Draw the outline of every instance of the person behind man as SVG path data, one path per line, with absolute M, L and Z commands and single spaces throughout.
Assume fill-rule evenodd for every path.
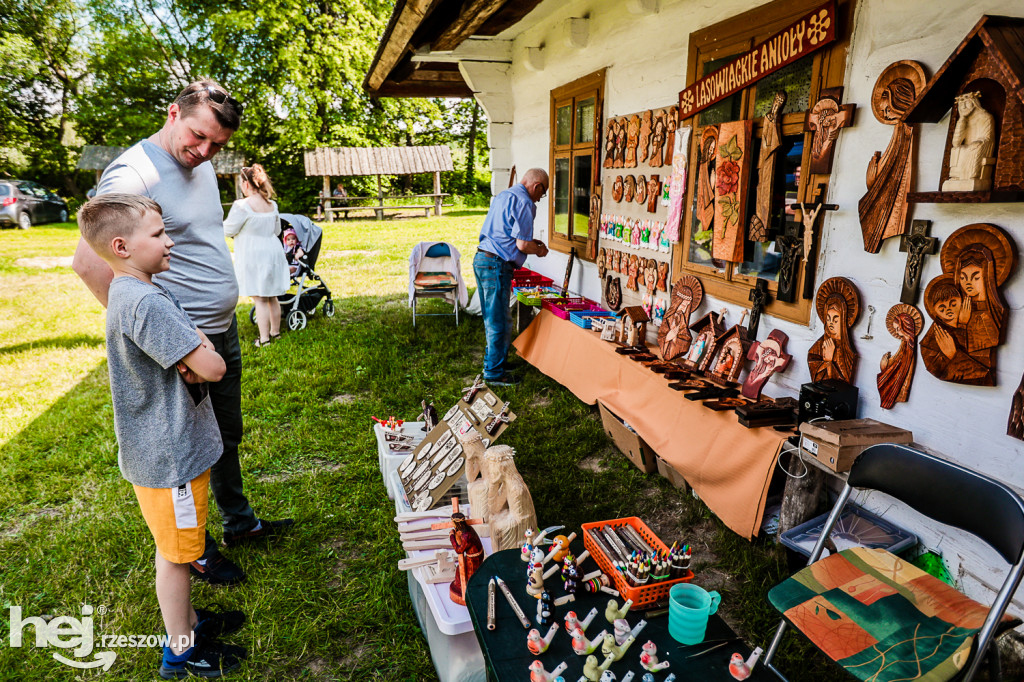
M 210 482 L 224 525 L 223 543 L 228 546 L 266 537 L 293 523 L 291 519 L 272 521 L 258 519 L 245 496 L 237 448 L 242 436 L 241 389 L 242 366 L 235 312 L 239 292 L 231 259 L 223 234 L 223 212 L 214 168 L 210 161 L 240 126 L 242 106 L 214 81 L 206 80 L 189 84 L 169 106 L 165 124 L 159 131 L 128 149 L 105 169 L 98 187 L 98 195 L 114 192 L 136 194 L 152 198 L 161 208 L 167 233 L 178 245 L 169 269 L 154 280 L 172 292 L 198 328 L 204 332 L 227 365 L 223 379 L 209 384 L 210 397 L 223 445 L 222 456 L 211 468 Z M 72 266 L 100 303 L 106 306 L 113 271 L 84 240 L 80 240 Z M 191 563 L 192 574 L 210 583 L 235 583 L 244 579 L 244 572 L 219 552 L 213 538 L 207 532 L 203 557 Z M 197 383 L 198 377 L 186 368 L 180 370 L 186 382 Z
M 506 371 L 506 357 L 509 349 L 511 325 L 509 318 L 509 306 L 512 276 L 516 268 L 522 267 L 529 253 L 545 257 L 549 248 L 541 241 L 533 237 L 537 202 L 546 194 L 549 184 L 548 174 L 542 169 L 534 168 L 524 174 L 522 182 L 500 193 L 493 201 L 483 224 L 473 265 L 480 298 L 485 329 L 486 347 L 484 362 L 484 381 L 496 385 L 514 385 L 519 381 Z
M 240 611 L 217 613 L 193 609 L 190 596 L 189 564 L 203 555 L 210 468 L 221 457 L 222 442 L 205 382 L 218 382 L 226 371 L 225 362 L 167 289 L 154 282 L 152 277 L 170 268 L 172 241 L 165 231 L 158 203 L 137 195 L 111 193 L 90 200 L 81 208 L 78 218 L 82 235 L 95 254 L 108 264 L 114 276 L 107 289 L 106 343 L 119 465 L 122 475 L 132 484 L 144 518 L 156 543 L 156 593 L 168 637 L 159 673 L 165 680 L 193 675 L 218 678 L 225 671 L 237 668 L 245 649 L 215 643 L 211 637 L 239 629 L 246 619 Z M 202 382 L 189 385 L 178 375 L 176 365 L 184 366 Z

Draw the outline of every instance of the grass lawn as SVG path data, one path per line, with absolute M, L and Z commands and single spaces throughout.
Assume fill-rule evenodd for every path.
M 234 589 L 193 584 L 194 603 L 243 609 L 252 620 L 232 641 L 250 649 L 250 659 L 231 679 L 430 680 L 436 676 L 409 601 L 405 576 L 395 568 L 402 552 L 379 471 L 370 415 L 415 418 L 421 398 L 431 397 L 443 412 L 482 367 L 483 329 L 479 318 L 468 317 L 456 328 L 450 318 L 425 318 L 414 331 L 407 305 L 408 256 L 414 244 L 424 239 L 447 238 L 464 254 L 462 269 L 472 285 L 471 259 L 483 211 L 468 210 L 433 219 L 326 224 L 318 271 L 334 293 L 338 313 L 331 320 L 316 314 L 307 327 L 266 348 L 254 349 L 255 327 L 248 322 L 249 304 L 239 306 L 244 361 L 243 398 L 246 434 L 241 447 L 248 496 L 260 516 L 296 518 L 295 530 L 270 547 L 233 549 L 226 553 L 246 569 L 250 580 Z M 78 238 L 75 225 L 66 224 L 0 232 L 0 481 L 0 679 L 154 679 L 159 656 L 156 649 L 120 649 L 110 672 L 74 671 L 51 658 L 54 649 L 34 649 L 29 628 L 23 648 L 8 647 L 8 607 L 21 606 L 24 617 L 46 614 L 80 617 L 83 603 L 96 607 L 96 634 L 158 634 L 162 628 L 153 588 L 152 544 L 130 487 L 118 474 L 104 347 L 103 311 L 63 261 L 19 262 L 21 258 L 70 258 Z M 777 620 L 764 595 L 786 572 L 783 554 L 768 544 L 746 542 L 725 529 L 701 503 L 676 491 L 660 477 L 643 475 L 615 450 L 603 433 L 597 412 L 533 369 L 521 386 L 501 391 L 519 416 L 502 440 L 516 448 L 518 467 L 531 489 L 541 526 L 639 515 L 666 537 L 691 541 L 699 583 L 723 593 L 722 612 L 752 645 L 766 645 Z M 797 680 L 841 679 L 831 670 L 808 664 L 800 647 L 790 645 L 779 663 Z

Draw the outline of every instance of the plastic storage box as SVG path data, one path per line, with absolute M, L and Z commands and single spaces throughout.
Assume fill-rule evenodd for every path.
M 839 551 L 856 546 L 871 548 L 881 548 L 895 554 L 917 543 L 917 536 L 855 505 L 847 504 L 842 514 L 833 529 L 830 537 Z M 787 547 L 809 557 L 829 515 L 826 513 L 780 534 L 780 541 Z M 822 554 L 823 558 L 829 554 L 827 547 Z

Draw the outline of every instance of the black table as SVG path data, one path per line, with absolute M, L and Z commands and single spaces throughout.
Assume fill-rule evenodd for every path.
M 569 667 L 561 674 L 567 682 L 575 682 L 581 677 L 586 656 L 576 656 L 563 623 L 564 615 L 572 609 L 582 620 L 592 608 L 598 608 L 598 613 L 586 631 L 591 639 L 602 630 L 612 633 L 612 628 L 603 615 L 611 596 L 602 592 L 595 594 L 579 590 L 574 601 L 554 609 L 560 629 L 547 651 L 538 657 L 531 654 L 526 645 L 526 632 L 499 588 L 496 592 L 496 630 L 487 630 L 487 602 L 488 582 L 492 576 L 501 576 L 535 628 L 544 636 L 549 628 L 535 625 L 536 601 L 526 593 L 526 564 L 521 559 L 519 549 L 510 549 L 489 555 L 468 583 L 467 605 L 487 666 L 488 679 L 503 682 L 522 682 L 529 679 L 529 664 L 540 659 L 549 673 L 563 660 Z M 668 632 L 668 614 L 647 619 L 647 624 L 622 658 L 609 668 L 619 680 L 631 669 L 634 673 L 634 682 L 640 682 L 645 671 L 639 663 L 642 645 L 650 639 L 658 646 L 658 661 L 670 661 L 672 666 L 653 675 L 660 682 L 670 673 L 675 673 L 678 680 L 700 680 L 704 682 L 733 681 L 727 667 L 732 654 L 739 651 L 746 659 L 752 650 L 740 641 L 731 642 L 704 655 L 687 659 L 690 655 L 708 648 L 710 644 L 686 646 L 675 641 Z M 710 616 L 705 641 L 736 637 L 728 626 L 717 614 Z M 554 599 L 564 595 L 560 574 L 544 582 Z M 777 678 L 758 665 L 748 680 L 766 682 L 777 682 Z M 644 616 L 645 609 L 634 608 L 626 615 L 633 628 Z M 598 568 L 591 558 L 581 565 L 581 574 Z M 582 542 L 576 539 L 571 547 L 577 557 L 583 550 Z M 599 647 L 594 654 L 601 662 L 603 658 Z M 624 600 L 617 598 L 620 607 Z

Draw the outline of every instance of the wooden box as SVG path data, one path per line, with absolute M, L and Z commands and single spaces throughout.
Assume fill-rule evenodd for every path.
M 657 471 L 661 476 L 669 481 L 675 488 L 687 491 L 689 487 L 685 479 L 674 467 L 659 456 L 655 455 Z
M 826 421 L 812 423 L 806 422 L 800 425 L 801 449 L 835 472 L 844 472 L 849 470 L 857 456 L 868 446 L 880 443 L 910 444 L 914 439 L 911 431 L 879 422 L 872 419 L 864 418 L 848 420 Z
M 656 470 L 655 454 L 648 444 L 633 431 L 629 429 L 621 419 L 613 413 L 602 403 L 598 400 L 598 404 L 604 430 L 613 441 L 622 453 L 642 471 L 650 473 Z

